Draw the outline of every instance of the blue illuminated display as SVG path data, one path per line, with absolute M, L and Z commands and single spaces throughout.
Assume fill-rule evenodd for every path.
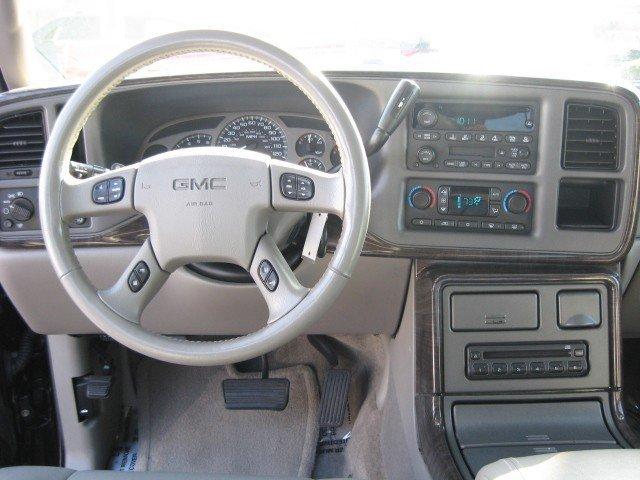
M 480 216 L 484 216 L 488 214 L 489 200 L 489 189 L 480 187 L 452 186 L 449 198 L 448 213 L 455 215 Z

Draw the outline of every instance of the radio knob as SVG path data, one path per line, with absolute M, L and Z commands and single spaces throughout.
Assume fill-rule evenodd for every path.
M 433 201 L 433 196 L 431 192 L 424 188 L 420 187 L 411 191 L 409 197 L 409 201 L 411 206 L 417 209 L 423 210 L 429 208 Z
M 431 147 L 422 147 L 417 154 L 418 161 L 423 164 L 428 164 L 433 162 L 436 158 L 436 154 L 435 150 Z
M 506 210 L 511 213 L 516 214 L 520 214 L 525 212 L 529 209 L 530 200 L 528 196 L 522 192 L 515 191 L 507 195 L 505 203 Z
M 418 112 L 417 117 L 417 122 L 419 126 L 425 128 L 429 128 L 436 124 L 438 117 L 436 111 L 430 108 L 423 108 Z
M 9 215 L 15 220 L 21 222 L 27 221 L 32 218 L 35 211 L 35 207 L 31 201 L 25 198 L 20 197 L 12 201 L 12 202 L 9 206 Z

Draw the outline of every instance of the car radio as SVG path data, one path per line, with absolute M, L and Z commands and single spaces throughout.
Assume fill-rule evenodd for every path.
M 417 102 L 414 109 L 408 143 L 407 166 L 410 170 L 431 171 L 470 171 L 482 173 L 505 173 L 532 174 L 536 171 L 538 134 L 537 121 L 537 108 L 531 104 L 510 104 L 446 102 Z
M 460 231 L 471 231 L 526 234 L 531 231 L 533 204 L 533 187 L 528 184 L 517 184 L 506 182 L 494 182 L 490 184 L 480 184 L 476 182 L 456 181 L 455 184 L 432 179 L 409 179 L 406 184 L 405 213 L 405 226 L 409 229 L 419 230 L 428 229 L 454 229 Z

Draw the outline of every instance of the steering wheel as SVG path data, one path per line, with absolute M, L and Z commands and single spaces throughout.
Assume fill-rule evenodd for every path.
M 241 361 L 267 353 L 300 335 L 333 304 L 351 276 L 362 249 L 370 213 L 370 180 L 366 154 L 358 130 L 343 100 L 322 74 L 313 71 L 288 53 L 263 41 L 237 33 L 204 30 L 174 33 L 148 40 L 118 55 L 91 75 L 72 95 L 56 121 L 43 158 L 39 190 L 42 233 L 52 265 L 69 297 L 100 330 L 130 349 L 159 360 L 186 365 L 222 365 Z M 339 173 L 325 173 L 275 159 L 260 153 L 238 149 L 207 147 L 171 151 L 80 181 L 69 174 L 69 161 L 72 149 L 85 122 L 103 98 L 127 76 L 146 65 L 174 55 L 202 51 L 233 54 L 266 64 L 292 83 L 308 97 L 328 123 L 340 150 L 343 167 Z M 140 326 L 141 313 L 172 273 L 185 264 L 204 261 L 233 263 L 248 269 L 268 306 L 269 316 L 261 330 L 234 339 L 215 341 L 195 341 L 153 333 Z M 74 217 L 111 215 L 117 213 L 143 214 L 149 223 L 149 236 L 115 284 L 107 290 L 96 290 L 78 262 L 69 237 L 69 224 Z M 268 218 L 274 212 L 327 212 L 342 217 L 342 234 L 327 269 L 312 289 L 301 286 L 269 233 Z

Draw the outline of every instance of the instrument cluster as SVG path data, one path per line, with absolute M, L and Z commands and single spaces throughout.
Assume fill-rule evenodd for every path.
M 170 150 L 196 147 L 217 146 L 229 148 L 246 149 L 266 154 L 273 158 L 287 161 L 322 171 L 329 171 L 340 165 L 340 155 L 333 136 L 324 122 L 319 118 L 289 114 L 259 113 L 232 113 L 218 116 L 183 119 L 163 125 L 155 130 L 148 136 L 140 150 L 138 160 L 144 159 Z

